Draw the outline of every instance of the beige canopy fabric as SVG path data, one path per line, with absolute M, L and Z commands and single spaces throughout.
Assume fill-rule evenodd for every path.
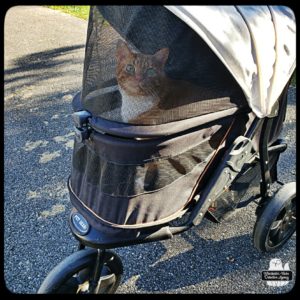
M 209 46 L 224 64 L 231 73 L 243 90 L 252 111 L 260 118 L 277 115 L 277 100 L 296 67 L 296 26 L 294 13 L 289 7 L 283 6 L 164 6 L 193 29 Z

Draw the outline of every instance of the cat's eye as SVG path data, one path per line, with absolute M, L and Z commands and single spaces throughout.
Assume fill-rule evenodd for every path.
M 126 70 L 128 73 L 133 75 L 135 72 L 135 67 L 133 65 L 129 64 L 126 66 Z
M 152 68 L 148 68 L 150 69 L 147 69 L 146 73 L 148 77 L 152 77 L 156 76 L 156 71 Z

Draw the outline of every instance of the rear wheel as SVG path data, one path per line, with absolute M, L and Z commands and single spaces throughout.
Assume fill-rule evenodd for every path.
M 274 252 L 280 249 L 288 240 L 292 236 L 296 229 L 296 182 L 291 182 L 280 188 L 277 192 L 269 201 L 258 216 L 253 233 L 253 242 L 255 247 L 262 252 Z
M 93 277 L 97 254 L 97 249 L 85 249 L 76 252 L 66 258 L 53 269 L 48 275 L 42 284 L 38 291 L 38 294 L 86 294 L 91 293 L 90 290 L 91 281 Z M 123 271 L 123 266 L 121 260 L 114 252 L 106 250 L 105 252 L 103 268 L 101 274 L 101 281 L 99 290 L 99 294 L 105 293 L 110 294 L 115 292 L 120 284 Z

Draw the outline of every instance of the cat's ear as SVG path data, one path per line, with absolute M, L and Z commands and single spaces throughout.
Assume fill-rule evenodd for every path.
M 164 65 L 166 62 L 168 58 L 169 54 L 169 48 L 163 48 L 161 49 L 154 54 L 155 59 L 159 62 Z
M 131 55 L 131 52 L 129 48 L 125 42 L 121 40 L 119 40 L 116 47 L 116 58 L 120 61 L 124 60 L 126 58 Z

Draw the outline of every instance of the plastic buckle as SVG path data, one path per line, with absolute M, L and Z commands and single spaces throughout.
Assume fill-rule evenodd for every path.
M 227 162 L 227 165 L 231 167 L 232 170 L 236 172 L 240 172 L 244 164 L 249 161 L 249 160 L 252 156 L 252 152 L 253 146 L 251 140 L 243 136 L 239 136 L 234 142 L 234 146 L 230 153 L 229 152 L 230 157 Z
M 89 135 L 89 131 L 87 127 L 79 128 L 76 127 L 74 128 L 75 132 L 75 137 L 76 141 L 80 143 L 84 141 L 82 140 L 88 139 Z
M 81 128 L 82 127 L 88 123 L 88 119 L 92 117 L 92 116 L 88 111 L 82 110 L 84 111 L 79 111 L 72 114 L 72 116 L 74 124 L 77 128 Z

